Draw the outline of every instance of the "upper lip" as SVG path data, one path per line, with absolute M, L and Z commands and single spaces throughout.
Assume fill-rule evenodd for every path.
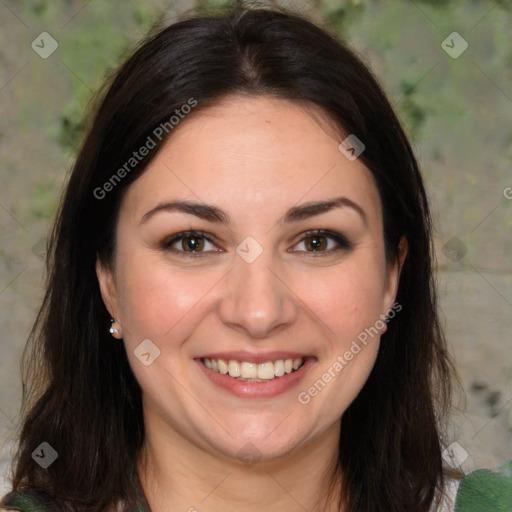
M 291 359 L 298 359 L 300 358 L 305 359 L 312 356 L 297 352 L 283 351 L 276 351 L 261 353 L 259 353 L 240 351 L 234 352 L 223 352 L 209 353 L 198 356 L 198 359 L 202 359 L 206 358 L 213 359 L 234 360 L 242 362 L 247 362 L 259 364 L 271 361 Z

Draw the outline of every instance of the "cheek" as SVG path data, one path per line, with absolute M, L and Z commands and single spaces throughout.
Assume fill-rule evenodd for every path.
M 312 280 L 309 287 L 304 286 L 300 293 L 304 294 L 308 290 L 314 290 L 307 305 L 325 325 L 323 344 L 319 346 L 320 362 L 318 369 L 301 389 L 298 399 L 312 417 L 321 418 L 320 424 L 325 426 L 337 421 L 361 391 L 373 368 L 380 344 L 380 332 L 374 329 L 382 311 L 382 282 L 383 276 L 378 261 L 368 259 L 368 265 L 362 265 L 360 258 L 357 265 L 348 264 L 334 269 L 320 279 Z
M 170 270 L 169 265 L 153 256 L 145 254 L 139 255 L 133 254 L 119 262 L 119 275 L 124 277 L 120 283 L 120 307 L 125 341 L 131 345 L 136 344 L 138 340 L 147 338 L 154 339 L 157 344 L 162 343 L 165 337 L 167 346 L 169 339 L 181 339 L 186 336 L 186 331 L 201 308 L 201 301 L 219 278 L 215 274 L 197 269 L 187 271 L 176 269 Z
M 303 281 L 296 291 L 298 295 L 324 324 L 333 338 L 341 342 L 357 335 L 366 328 L 374 325 L 382 312 L 383 288 L 382 282 L 383 278 L 377 263 L 361 266 L 360 261 L 356 264 L 341 265 Z

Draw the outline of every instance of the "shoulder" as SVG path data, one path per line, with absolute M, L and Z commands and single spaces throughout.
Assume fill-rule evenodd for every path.
M 476 510 L 481 511 L 504 512 L 510 512 L 512 501 L 512 460 L 510 462 L 494 470 L 486 469 L 478 469 L 466 475 L 461 482 L 457 496 L 457 509 L 463 511 L 471 511 Z
M 60 505 L 46 492 L 40 489 L 29 487 L 24 487 L 8 494 L 0 499 L 0 512 L 57 512 L 63 510 L 69 510 L 69 508 L 64 508 Z M 149 506 L 144 499 L 135 508 L 135 512 L 150 512 Z
M 32 488 L 27 487 L 9 493 L 0 500 L 0 512 L 8 511 L 29 512 L 49 512 L 59 510 L 45 492 Z
M 456 497 L 460 484 L 460 480 L 451 478 L 446 478 L 440 501 L 439 503 L 435 503 L 432 507 L 430 512 L 453 512 L 455 509 L 455 505 Z

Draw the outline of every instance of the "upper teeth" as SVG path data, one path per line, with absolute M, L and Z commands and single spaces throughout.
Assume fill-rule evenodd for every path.
M 303 358 L 270 361 L 258 364 L 242 361 L 217 359 L 211 358 L 204 358 L 203 361 L 206 367 L 216 372 L 223 374 L 228 374 L 232 377 L 238 377 L 250 379 L 258 379 L 269 380 L 275 377 L 279 377 L 298 369 L 304 362 Z

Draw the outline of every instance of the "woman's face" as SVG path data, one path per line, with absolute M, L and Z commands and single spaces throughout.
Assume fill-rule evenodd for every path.
M 264 97 L 252 98 L 232 97 L 184 119 L 140 178 L 129 187 L 122 203 L 117 230 L 117 252 L 113 273 L 98 263 L 97 270 L 104 301 L 121 328 L 129 360 L 143 393 L 146 428 L 214 454 L 240 458 L 251 450 L 268 461 L 337 432 L 340 418 L 366 382 L 377 355 L 383 315 L 393 307 L 399 272 L 399 264 L 386 265 L 381 204 L 371 173 L 358 158 L 351 162 L 338 148 L 340 140 L 325 121 L 308 114 L 304 108 L 292 102 Z

